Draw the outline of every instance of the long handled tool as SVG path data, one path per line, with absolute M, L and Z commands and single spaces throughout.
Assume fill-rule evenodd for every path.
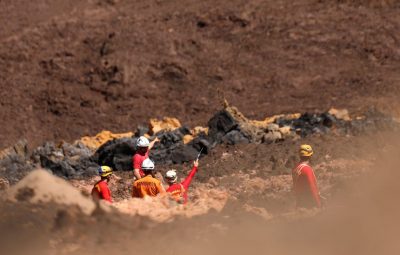
M 197 160 L 199 160 L 199 159 L 204 148 L 205 147 L 202 147 L 197 157 Z

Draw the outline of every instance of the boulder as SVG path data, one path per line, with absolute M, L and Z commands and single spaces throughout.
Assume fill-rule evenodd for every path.
M 183 164 L 181 163 L 192 161 L 196 159 L 199 152 L 193 147 L 191 146 L 180 146 L 172 152 L 171 157 L 171 161 L 175 164 Z
M 56 175 L 63 177 L 70 178 L 74 178 L 82 176 L 89 176 L 93 175 L 97 173 L 97 169 L 99 165 L 91 158 L 91 153 L 90 149 L 86 147 L 83 143 L 77 143 L 73 145 L 67 143 L 63 143 L 57 146 L 51 142 L 47 142 L 43 145 L 34 150 L 32 158 L 36 160 L 42 167 L 50 170 Z
M 280 132 L 276 131 L 272 132 L 269 132 L 265 134 L 262 141 L 264 142 L 262 143 L 266 143 L 268 144 L 276 142 L 280 140 L 282 140 L 282 134 Z
M 99 165 L 106 165 L 116 170 L 121 170 L 123 171 L 132 170 L 132 158 L 136 150 L 136 142 L 137 138 L 120 138 L 122 139 L 117 139 L 110 141 L 103 145 L 97 150 L 92 158 Z
M 10 182 L 11 184 L 15 183 L 25 176 L 27 173 L 33 169 L 33 164 L 30 159 L 30 154 L 29 156 L 27 141 L 25 140 L 19 140 L 16 144 L 1 151 L 0 152 L 0 177 L 4 177 L 7 178 L 7 182 Z
M 233 130 L 228 133 L 222 138 L 222 142 L 230 145 L 248 143 L 250 143 L 250 139 L 244 134 L 238 130 Z
M 270 132 L 274 132 L 279 131 L 279 125 L 275 123 L 271 123 L 267 125 L 267 131 Z
M 234 119 L 230 113 L 225 110 L 221 110 L 223 111 L 220 111 L 211 118 L 208 123 L 209 130 L 208 135 L 212 141 L 214 141 L 218 143 L 221 141 L 222 137 L 226 135 L 229 131 L 236 129 L 238 126 L 238 122 Z

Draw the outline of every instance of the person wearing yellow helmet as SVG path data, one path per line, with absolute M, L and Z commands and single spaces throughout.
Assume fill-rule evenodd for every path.
M 302 144 L 299 149 L 300 163 L 292 170 L 293 186 L 293 190 L 296 200 L 296 206 L 299 207 L 306 208 L 321 207 L 321 201 L 314 171 L 310 165 L 310 160 L 314 153 L 312 147 L 307 144 Z
M 110 180 L 113 173 L 112 169 L 110 167 L 106 166 L 100 166 L 98 170 L 99 175 L 101 178 L 94 186 L 91 193 L 94 200 L 104 200 L 110 203 L 112 203 L 111 191 L 110 190 L 108 186 L 108 184 Z

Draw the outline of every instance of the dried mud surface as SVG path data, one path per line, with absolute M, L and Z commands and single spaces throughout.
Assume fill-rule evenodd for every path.
M 46 140 L 74 140 L 85 135 L 93 135 L 104 129 L 119 132 L 133 131 L 137 125 L 153 117 L 171 116 L 180 118 L 185 125 L 203 125 L 220 107 L 220 99 L 224 96 L 250 118 L 260 118 L 277 113 L 326 110 L 333 106 L 347 108 L 352 112 L 375 106 L 398 115 L 400 46 L 398 34 L 400 28 L 399 5 L 398 1 L 341 1 L 325 0 L 277 1 L 245 0 L 200 1 L 117 0 L 49 1 L 6 0 L 0 2 L 0 77 L 0 148 L 11 145 L 21 138 L 26 138 L 35 146 Z

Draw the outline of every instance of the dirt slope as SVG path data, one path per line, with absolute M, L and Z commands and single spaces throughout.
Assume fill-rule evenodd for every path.
M 4 24 L 0 30 L 0 148 L 9 145 L 24 137 L 36 144 L 44 140 L 75 139 L 86 134 L 95 134 L 103 129 L 121 132 L 131 130 L 151 117 L 178 116 L 184 124 L 204 124 L 218 108 L 222 94 L 251 118 L 262 118 L 273 113 L 325 110 L 332 106 L 349 108 L 352 112 L 375 104 L 397 114 L 399 89 L 400 46 L 398 32 L 400 27 L 399 4 L 394 1 L 371 1 L 367 4 L 347 1 L 328 1 L 304 0 L 296 1 L 226 0 L 216 1 L 148 0 L 132 1 L 124 0 L 48 1 L 7 0 L 0 3 L 0 21 Z

